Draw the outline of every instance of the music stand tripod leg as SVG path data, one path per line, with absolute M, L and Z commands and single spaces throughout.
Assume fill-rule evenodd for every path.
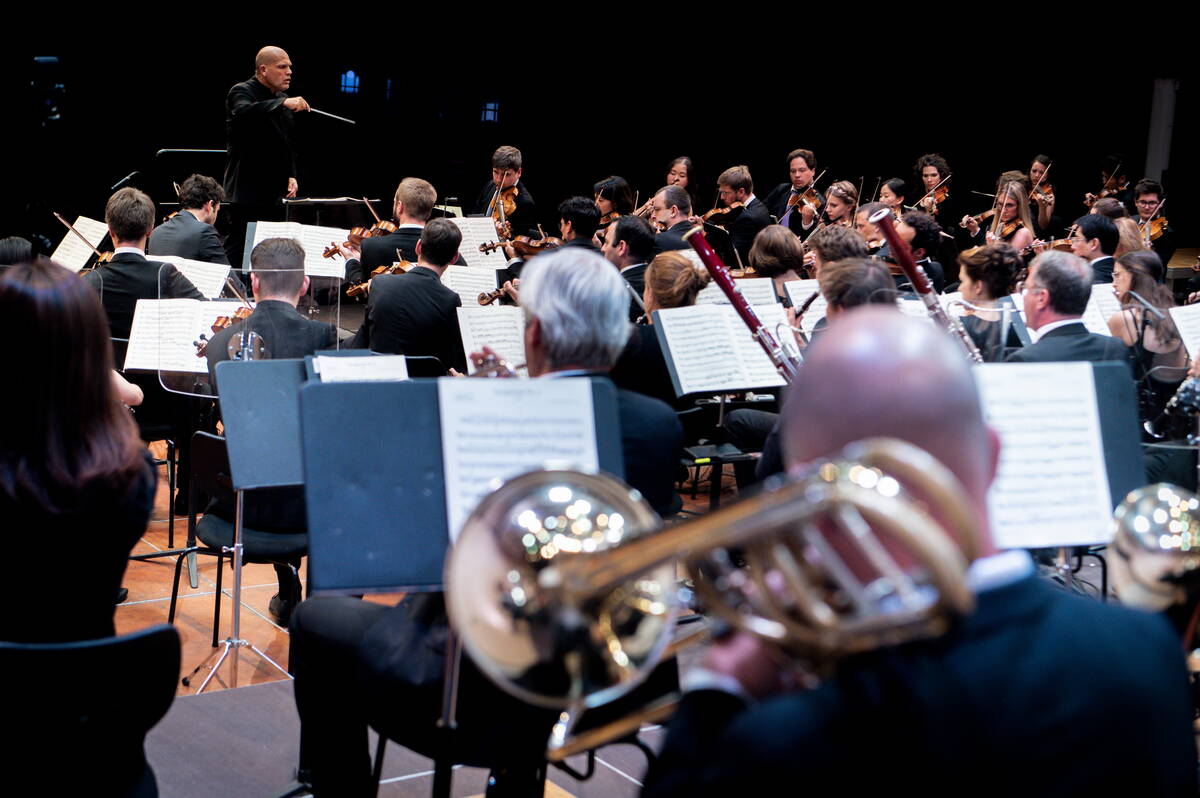
M 242 593 L 243 531 L 244 492 L 238 489 L 236 497 L 233 547 L 224 547 L 233 557 L 234 573 L 232 621 L 231 634 L 223 642 L 219 657 L 209 673 L 196 691 L 196 695 L 202 693 L 217 672 L 223 662 L 229 657 L 231 662 L 230 687 L 237 687 L 239 658 L 239 650 L 243 647 L 247 647 L 289 679 L 293 678 L 284 668 L 247 640 L 242 639 L 240 632 L 241 598 Z M 182 682 L 186 687 L 190 680 L 218 651 L 213 650 Z

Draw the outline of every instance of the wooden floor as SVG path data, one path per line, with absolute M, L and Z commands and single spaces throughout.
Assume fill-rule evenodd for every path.
M 116 608 L 115 619 L 118 635 L 167 622 L 175 560 L 169 557 L 155 560 L 130 562 L 123 583 L 129 593 L 127 600 Z M 175 623 L 182 640 L 181 676 L 185 676 L 212 652 L 212 630 L 216 569 L 215 558 L 198 557 L 199 587 L 193 590 L 189 585 L 185 567 L 180 580 L 180 596 Z M 273 567 L 269 565 L 245 565 L 243 573 L 241 637 L 252 643 L 286 670 L 288 659 L 288 632 L 270 620 L 267 604 L 278 589 Z M 160 468 L 158 492 L 151 524 L 132 553 L 139 554 L 168 549 L 167 481 L 164 469 Z M 276 681 L 287 677 L 252 653 L 243 653 L 240 658 L 237 686 Z M 230 635 L 232 620 L 232 573 L 227 569 L 222 582 L 220 640 Z M 697 500 L 692 500 L 690 489 L 682 494 L 686 511 L 701 512 L 707 510 L 707 483 L 703 483 Z M 229 688 L 229 667 L 227 663 L 220 668 L 205 692 Z M 175 546 L 182 547 L 186 540 L 186 518 L 177 518 L 175 525 Z M 723 483 L 725 500 L 736 496 L 731 469 L 727 468 Z M 193 694 L 208 670 L 204 670 L 188 687 L 179 686 L 177 695 Z M 399 599 L 399 595 L 379 595 L 367 599 L 392 605 Z M 157 458 L 165 455 L 162 444 L 152 444 L 151 449 Z M 302 583 L 306 576 L 306 563 L 301 569 Z M 701 477 L 707 479 L 707 469 Z

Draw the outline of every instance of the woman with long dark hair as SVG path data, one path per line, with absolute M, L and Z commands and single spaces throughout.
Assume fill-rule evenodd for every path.
M 120 401 L 113 379 L 113 360 L 105 312 L 93 288 L 78 276 L 44 258 L 37 262 L 11 266 L 0 280 L 0 334 L 6 343 L 5 366 L 10 374 L 20 376 L 20 384 L 1 393 L 0 412 L 6 423 L 0 426 L 0 510 L 7 552 L 0 582 L 7 596 L 37 597 L 10 608 L 0 619 L 0 640 L 29 642 L 64 641 L 105 637 L 114 634 L 114 605 L 130 551 L 148 524 L 157 479 L 132 417 Z M 45 589 L 46 571 L 33 566 L 37 557 L 54 554 L 53 576 L 64 583 L 60 589 Z

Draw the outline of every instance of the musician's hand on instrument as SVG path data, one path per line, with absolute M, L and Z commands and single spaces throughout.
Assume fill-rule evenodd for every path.
M 459 372 L 451 366 L 448 371 L 448 376 L 455 377 L 464 377 L 468 375 L 466 375 Z
M 310 105 L 300 96 L 286 98 L 283 102 L 283 106 L 294 112 L 310 111 Z
M 1189 305 L 1200 301 L 1200 291 L 1189 294 L 1185 303 Z
M 516 252 L 514 248 L 510 243 L 505 242 L 501 244 L 502 249 L 505 254 L 506 259 L 510 261 L 516 258 Z
M 296 197 L 298 192 L 298 181 L 293 177 L 289 177 L 288 179 L 286 196 L 290 198 Z
M 989 230 L 985 235 L 985 240 L 987 244 L 991 244 L 1000 243 L 1000 238 L 996 236 L 993 232 Z
M 361 250 L 359 247 L 355 247 L 351 242 L 347 241 L 339 245 L 339 251 L 341 251 L 344 257 L 348 259 L 361 259 Z
M 716 674 L 732 677 L 753 698 L 762 698 L 781 691 L 784 687 L 784 668 L 780 662 L 780 653 L 759 638 L 744 632 L 737 632 L 713 642 L 702 658 L 699 667 Z
M 1200 375 L 1200 355 L 1198 355 L 1190 363 L 1187 373 L 1187 378 L 1195 378 Z
M 703 226 L 704 220 L 699 216 L 693 215 L 688 217 L 687 222 L 688 220 L 689 225 L 696 226 Z
M 483 346 L 480 351 L 471 352 L 469 356 L 471 362 L 477 369 L 485 366 L 492 362 L 496 362 L 501 360 L 500 356 L 489 346 Z
M 813 222 L 816 216 L 816 210 L 810 205 L 802 202 L 800 210 L 804 226 L 810 226 Z
M 968 230 L 971 236 L 977 235 L 980 229 L 978 221 L 973 217 L 969 215 L 965 215 L 962 220 L 961 224 Z
M 502 286 L 504 293 L 512 299 L 515 304 L 519 305 L 519 289 L 520 279 L 506 281 Z
M 1041 239 L 1036 239 L 1030 246 L 1032 250 L 1035 254 L 1039 254 L 1044 251 L 1047 245 L 1045 241 Z

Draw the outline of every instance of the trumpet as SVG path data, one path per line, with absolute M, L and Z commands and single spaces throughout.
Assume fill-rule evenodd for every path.
M 676 558 L 685 561 L 705 606 L 732 626 L 762 637 L 787 650 L 814 674 L 825 675 L 842 656 L 942 634 L 955 617 L 972 611 L 974 598 L 965 581 L 966 566 L 981 551 L 980 531 L 957 479 L 942 465 L 916 446 L 893 439 L 871 439 L 850 445 L 837 458 L 815 464 L 803 479 L 777 483 L 761 494 L 694 521 L 659 530 L 657 516 L 639 494 L 611 477 L 561 470 L 535 471 L 515 478 L 484 499 L 466 522 L 446 563 L 447 614 L 470 657 L 499 687 L 534 705 L 564 710 L 551 734 L 547 756 L 552 762 L 628 733 L 649 718 L 662 719 L 672 708 L 670 700 L 577 737 L 571 733 L 581 713 L 621 696 L 645 678 L 670 650 L 676 612 Z M 730 549 L 740 552 L 746 567 L 733 566 Z

